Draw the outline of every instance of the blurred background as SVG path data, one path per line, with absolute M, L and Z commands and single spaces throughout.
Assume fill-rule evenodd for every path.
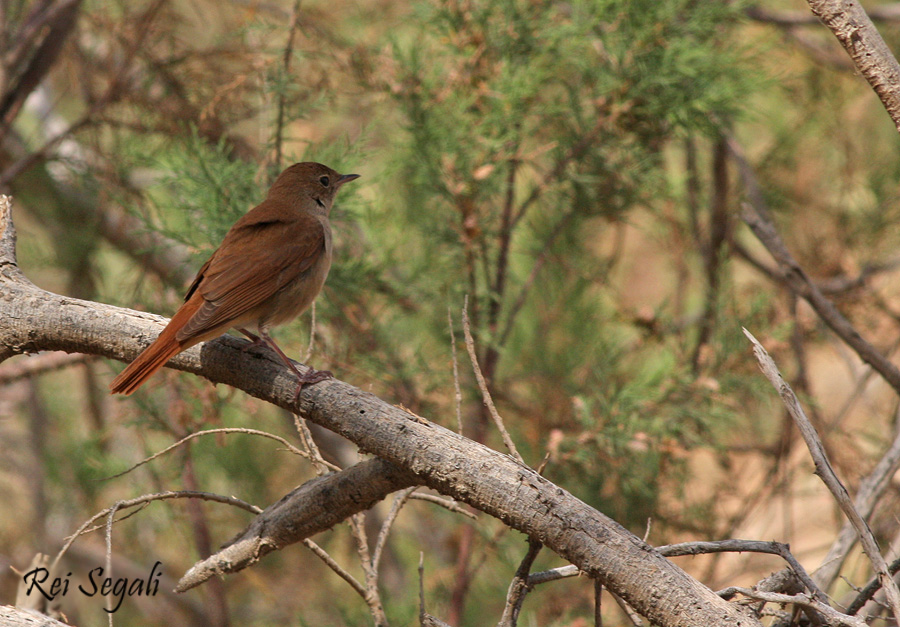
M 762 340 L 802 399 L 851 493 L 894 439 L 898 397 L 781 284 L 772 260 L 739 217 L 746 193 L 726 138 L 742 148 L 789 250 L 863 336 L 892 358 L 900 345 L 900 145 L 891 119 L 829 31 L 813 18 L 806 2 L 697 2 L 690 0 L 306 0 L 302 2 L 234 0 L 10 0 L 0 11 L 0 186 L 13 195 L 20 267 L 38 286 L 58 293 L 171 316 L 195 272 L 237 218 L 260 201 L 277 172 L 296 161 L 315 160 L 364 178 L 342 190 L 332 214 L 336 261 L 317 307 L 313 366 L 470 437 L 500 448 L 462 343 L 461 309 L 466 296 L 478 358 L 496 404 L 527 463 L 596 508 L 652 543 L 737 538 L 786 541 L 808 571 L 819 567 L 842 522 L 776 394 L 759 372 L 741 326 Z M 248 396 L 184 374 L 164 370 L 132 398 L 108 398 L 105 388 L 122 363 L 45 354 L 12 358 L 0 370 L 0 603 L 13 604 L 19 576 L 37 552 L 53 554 L 86 519 L 119 500 L 165 490 L 201 490 L 235 496 L 264 508 L 316 474 L 310 465 L 267 438 L 233 434 L 201 437 L 123 477 L 105 480 L 190 433 L 213 427 L 251 427 L 298 440 L 291 417 Z M 380 596 L 392 625 L 417 622 L 419 552 L 428 611 L 456 626 L 499 621 L 510 579 L 528 547 L 525 537 L 483 514 L 475 521 L 423 501 L 410 501 L 396 520 L 379 573 Z M 176 597 L 165 584 L 156 597 L 126 599 L 115 618 L 122 624 L 363 625 L 373 622 L 365 603 L 310 551 L 297 544 L 240 573 Z M 227 505 L 183 500 L 155 503 L 114 527 L 113 548 L 116 576 L 146 576 L 157 559 L 172 580 L 250 523 L 251 515 Z M 576 577 L 542 586 L 526 598 L 520 625 L 587 625 L 593 622 L 593 585 Z M 783 565 L 774 557 L 743 554 L 675 559 L 712 589 L 753 583 Z M 346 524 L 313 538 L 356 578 L 363 579 L 356 544 Z M 870 522 L 885 549 L 898 540 L 896 480 L 885 493 Z M 78 539 L 69 552 L 68 571 L 82 573 L 104 562 L 102 531 Z M 77 625 L 106 624 L 100 601 L 69 593 L 61 609 Z M 309 314 L 274 334 L 288 354 L 300 360 L 310 343 Z M 325 457 L 345 467 L 361 458 L 353 446 L 315 430 Z M 857 551 L 845 564 L 835 597 L 868 580 L 868 563 Z M 894 50 L 900 43 L 894 5 L 870 2 L 879 29 Z M 387 515 L 388 501 L 367 515 L 370 537 Z M 605 625 L 627 624 L 615 603 L 605 603 Z M 565 562 L 544 550 L 534 568 L 560 567 Z

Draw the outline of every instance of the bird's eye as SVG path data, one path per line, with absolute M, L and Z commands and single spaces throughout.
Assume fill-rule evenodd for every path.
M 328 176 L 324 175 L 319 178 L 319 182 L 325 187 L 328 187 L 330 180 Z

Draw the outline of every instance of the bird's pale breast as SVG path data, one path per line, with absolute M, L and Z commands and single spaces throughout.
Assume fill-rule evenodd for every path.
M 257 326 L 271 327 L 288 323 L 309 308 L 322 289 L 330 269 L 332 261 L 332 238 L 330 226 L 327 219 L 322 219 L 325 238 L 325 252 L 312 265 L 309 269 L 299 275 L 256 309 Z

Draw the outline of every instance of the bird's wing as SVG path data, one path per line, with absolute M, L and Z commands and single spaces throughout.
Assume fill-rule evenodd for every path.
M 325 252 L 325 230 L 321 222 L 310 214 L 293 214 L 289 220 L 254 218 L 251 211 L 233 227 L 219 248 L 201 269 L 188 292 L 188 298 L 198 291 L 205 302 L 178 332 L 177 339 L 183 341 L 196 337 L 239 318 L 262 303 L 313 265 Z

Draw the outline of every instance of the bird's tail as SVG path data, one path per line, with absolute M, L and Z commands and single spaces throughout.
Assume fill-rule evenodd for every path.
M 165 365 L 168 360 L 187 347 L 177 341 L 174 332 L 167 327 L 153 343 L 149 346 L 111 382 L 109 388 L 111 393 L 118 394 L 130 395 L 135 391 L 150 377 Z

